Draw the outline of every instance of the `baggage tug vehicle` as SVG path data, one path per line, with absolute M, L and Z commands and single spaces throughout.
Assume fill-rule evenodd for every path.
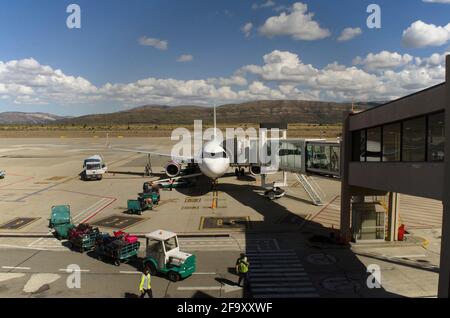
M 144 268 L 147 268 L 150 274 L 154 275 L 158 273 L 166 275 L 171 281 L 176 282 L 181 279 L 191 276 L 196 271 L 196 259 L 195 255 L 179 251 L 179 244 L 177 234 L 169 231 L 162 230 L 158 230 L 151 233 L 146 234 L 146 242 L 145 257 L 143 261 Z

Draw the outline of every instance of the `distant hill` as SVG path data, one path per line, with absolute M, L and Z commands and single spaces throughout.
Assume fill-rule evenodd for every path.
M 333 124 L 336 123 L 341 123 L 344 111 L 351 110 L 351 103 L 339 103 L 312 101 L 284 100 L 278 100 L 274 101 L 255 101 L 238 104 L 228 104 L 217 107 L 217 123 L 248 123 L 271 122 L 304 123 Z M 210 107 L 204 107 L 191 105 L 179 106 L 149 105 L 134 108 L 129 110 L 105 114 L 96 114 L 57 120 L 56 123 L 61 124 L 93 125 L 102 124 L 126 124 L 139 123 L 162 124 L 192 124 L 194 119 L 200 119 L 206 122 L 212 122 L 213 114 L 213 109 Z M 354 105 L 357 110 L 365 110 L 380 104 L 374 101 L 373 103 L 358 103 Z
M 54 122 L 58 120 L 64 119 L 65 117 L 54 115 L 53 114 L 36 112 L 35 113 L 19 112 L 4 112 L 0 114 L 0 124 L 46 124 Z

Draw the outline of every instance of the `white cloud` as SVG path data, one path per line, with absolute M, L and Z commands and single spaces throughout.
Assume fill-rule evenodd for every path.
M 318 71 L 311 65 L 307 65 L 302 62 L 296 54 L 286 51 L 276 50 L 263 56 L 264 66 L 250 65 L 245 66 L 238 71 L 243 74 L 248 73 L 256 74 L 266 81 L 271 81 L 294 82 L 300 83 L 308 81 L 309 78 L 316 75 Z
M 242 76 L 236 75 L 229 78 L 219 77 L 221 78 L 209 78 L 207 81 L 208 84 L 211 84 L 221 86 L 246 86 L 248 82 L 246 78 Z
M 318 40 L 330 36 L 330 31 L 320 27 L 319 23 L 313 20 L 314 13 L 308 13 L 308 9 L 307 5 L 299 2 L 293 4 L 291 13 L 282 12 L 279 16 L 275 16 L 268 18 L 265 22 L 259 29 L 261 34 L 268 37 L 281 36 L 290 36 L 295 40 Z
M 241 66 L 231 77 L 217 77 L 205 79 L 185 80 L 150 77 L 127 83 L 109 83 L 99 86 L 94 86 L 86 78 L 67 75 L 62 71 L 40 63 L 34 59 L 13 60 L 4 62 L 0 61 L 0 96 L 2 104 L 27 104 L 36 105 L 50 103 L 62 105 L 87 103 L 92 104 L 114 102 L 129 107 L 152 103 L 173 105 L 192 104 L 230 103 L 264 99 L 296 99 L 338 101 L 348 101 L 353 99 L 362 101 L 387 100 L 399 97 L 445 81 L 445 53 L 438 53 L 423 57 L 415 57 L 405 54 L 385 51 L 369 54 L 365 57 L 356 58 L 353 66 L 331 62 L 324 67 L 316 67 L 305 62 L 294 52 L 275 50 L 264 55 L 261 63 Z
M 176 61 L 179 62 L 189 62 L 193 60 L 193 56 L 189 54 L 184 54 L 180 56 L 179 56 Z
M 168 41 L 155 38 L 152 38 L 144 36 L 138 39 L 139 44 L 143 46 L 149 46 L 154 47 L 160 50 L 166 50 L 168 47 Z
M 366 63 L 363 70 L 355 66 L 349 67 L 334 62 L 321 69 L 308 64 L 303 63 L 297 55 L 291 52 L 273 51 L 263 57 L 264 65 L 248 65 L 243 67 L 238 71 L 242 77 L 249 73 L 258 76 L 261 81 L 270 82 L 279 84 L 280 91 L 286 95 L 286 87 L 290 88 L 294 95 L 287 95 L 289 99 L 298 96 L 308 96 L 323 100 L 346 101 L 353 99 L 364 101 L 393 99 L 439 83 L 445 80 L 445 68 L 442 62 L 442 58 L 434 56 L 421 60 L 405 54 L 392 53 L 384 51 L 377 54 L 369 54 L 365 59 L 359 58 L 357 62 Z M 442 64 L 435 65 L 438 60 Z M 285 88 L 282 92 L 280 86 Z M 423 63 L 417 65 L 417 61 Z M 384 56 L 386 60 L 382 61 Z
M 272 0 L 268 0 L 263 3 L 261 4 L 254 3 L 252 6 L 252 9 L 256 10 L 256 9 L 272 7 L 273 6 L 275 6 L 275 2 L 272 1 Z
M 446 56 L 450 54 L 450 47 L 448 51 L 448 52 L 441 54 L 435 53 L 428 57 L 422 58 L 415 58 L 415 63 L 420 66 L 424 66 L 431 67 L 440 66 L 445 67 Z
M 419 20 L 415 22 L 403 32 L 403 39 L 402 39 L 404 46 L 411 48 L 421 48 L 429 46 L 441 46 L 445 44 L 450 41 L 450 23 L 445 26 L 437 26 L 433 24 L 428 24 Z
M 75 103 L 78 101 L 93 98 L 97 92 L 97 88 L 87 80 L 81 77 L 69 76 L 65 74 L 59 69 L 55 70 L 49 66 L 42 65 L 33 58 L 18 60 L 12 60 L 4 63 L 0 60 L 0 93 L 7 94 L 17 99 L 15 103 L 20 103 L 24 102 L 38 104 L 45 103 L 51 100 L 58 100 L 64 103 Z
M 246 35 L 244 36 L 249 37 L 251 31 L 253 27 L 253 24 L 250 22 L 246 23 L 243 27 L 242 25 L 241 31 Z
M 348 41 L 362 34 L 362 31 L 360 27 L 354 28 L 348 27 L 343 30 L 341 34 L 338 38 L 337 41 L 341 42 Z
M 402 55 L 396 52 L 383 51 L 376 54 L 370 53 L 364 58 L 359 57 L 359 56 L 354 59 L 353 62 L 354 65 L 362 65 L 368 70 L 391 69 L 403 66 L 413 61 L 413 56 L 406 54 Z

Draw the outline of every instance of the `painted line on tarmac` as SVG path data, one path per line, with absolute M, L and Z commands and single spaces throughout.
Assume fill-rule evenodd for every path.
M 191 275 L 216 275 L 216 273 L 214 272 L 196 272 Z
M 75 216 L 73 217 L 73 221 L 79 220 L 78 219 L 83 217 L 85 214 L 90 212 L 92 208 L 93 209 L 97 208 L 107 199 L 102 199 L 98 201 L 97 201 L 93 204 L 87 208 L 83 210 Z
M 29 267 L 24 267 L 8 266 L 2 266 L 2 269 L 12 269 L 27 270 L 31 270 L 31 268 Z
M 43 251 L 47 251 L 48 249 L 37 247 L 24 246 L 16 245 L 4 244 L 0 244 L 0 248 L 11 249 L 11 248 L 16 249 L 25 249 L 30 250 Z
M 120 271 L 121 274 L 141 274 L 141 272 L 135 271 Z
M 90 270 L 88 269 L 72 269 L 74 270 L 68 269 L 58 269 L 58 271 L 67 272 L 65 273 L 80 272 L 90 272 Z
M 201 286 L 197 287 L 178 287 L 177 290 L 184 291 L 184 290 L 188 291 L 195 290 L 220 290 L 223 288 L 220 286 Z
M 0 188 L 4 188 L 8 186 L 20 183 L 25 182 L 29 180 L 34 179 L 34 177 L 25 177 L 27 178 L 17 181 L 6 184 L 0 186 Z
M 81 223 L 85 223 L 92 219 L 93 218 L 117 200 L 117 199 L 114 198 L 109 200 L 111 201 L 102 207 L 98 209 L 81 222 Z
M 31 247 L 41 241 L 45 239 L 46 239 L 46 237 L 43 237 L 39 238 L 29 244 L 28 243 L 28 247 Z M 47 235 L 51 235 L 52 234 L 52 230 L 48 232 Z

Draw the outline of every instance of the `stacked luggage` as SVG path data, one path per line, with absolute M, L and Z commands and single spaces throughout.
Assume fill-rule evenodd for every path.
M 131 259 L 136 258 L 139 250 L 140 244 L 137 236 L 133 236 L 126 233 L 122 231 L 116 231 L 118 232 L 113 232 L 113 236 L 106 234 L 102 234 L 100 238 L 97 241 L 97 246 L 96 251 L 98 260 L 101 260 L 105 257 L 113 260 L 113 263 L 117 266 L 119 266 L 121 262 L 126 262 Z
M 71 229 L 68 234 L 68 239 L 72 247 L 76 247 L 82 252 L 94 248 L 96 244 L 97 239 L 100 234 L 99 229 L 90 225 L 86 223 L 82 223 L 77 226 Z

